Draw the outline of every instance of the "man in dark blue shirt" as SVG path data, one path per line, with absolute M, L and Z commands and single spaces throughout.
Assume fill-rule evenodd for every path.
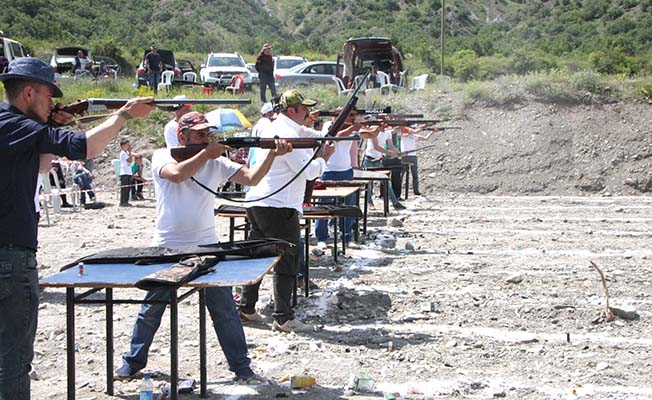
M 62 92 L 54 81 L 54 71 L 49 65 L 36 58 L 25 57 L 13 60 L 9 65 L 6 73 L 0 75 L 0 81 L 4 84 L 5 102 L 0 103 L 0 196 L 0 400 L 24 400 L 30 398 L 30 379 L 28 374 L 33 356 L 33 345 L 37 324 L 37 314 L 39 298 L 35 253 L 37 249 L 37 216 L 34 200 L 41 155 L 54 154 L 74 159 L 90 159 L 100 152 L 117 134 L 127 119 L 146 116 L 154 107 L 151 98 L 132 99 L 103 123 L 89 131 L 76 133 L 47 125 L 49 120 L 60 126 L 70 121 L 73 116 L 55 108 L 51 97 L 62 97 Z
M 158 90 L 158 84 L 160 80 L 161 74 L 163 70 L 163 65 L 161 56 L 158 52 L 158 46 L 153 44 L 151 47 L 151 51 L 146 54 L 144 58 L 144 66 L 148 74 L 148 80 L 150 88 L 154 91 L 155 95 Z

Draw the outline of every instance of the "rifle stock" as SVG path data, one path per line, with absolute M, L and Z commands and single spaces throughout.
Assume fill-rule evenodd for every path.
M 352 136 L 342 137 L 301 138 L 271 138 L 249 137 L 228 137 L 217 142 L 233 148 L 251 147 L 255 147 L 267 149 L 271 149 L 275 148 L 275 140 L 280 139 L 285 140 L 295 148 L 313 148 L 322 143 L 328 141 L 354 141 L 359 140 L 359 136 L 353 134 Z M 207 144 L 190 145 L 171 148 L 171 154 L 174 159 L 179 162 L 189 159 L 205 148 Z

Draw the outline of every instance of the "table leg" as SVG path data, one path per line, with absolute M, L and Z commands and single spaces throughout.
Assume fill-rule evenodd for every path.
M 304 233 L 304 239 L 305 243 L 304 250 L 304 260 L 305 266 L 304 277 L 304 294 L 306 298 L 309 296 L 309 250 L 310 228 L 311 220 L 306 220 L 306 225 Z
M 107 395 L 114 396 L 113 375 L 114 366 L 113 362 L 114 352 L 113 329 L 113 292 L 112 288 L 105 288 L 106 314 L 105 320 L 106 326 L 106 362 L 107 384 Z
M 368 197 L 370 192 L 370 188 L 371 182 L 368 182 L 365 187 L 364 205 L 363 222 L 363 233 L 366 237 L 367 231 L 367 227 L 368 207 Z
M 335 217 L 334 232 L 334 247 L 333 254 L 334 262 L 337 263 L 338 261 L 337 256 L 338 258 L 338 246 L 337 246 L 339 234 L 338 230 L 338 219 L 339 218 Z
M 354 241 L 359 242 L 360 223 L 360 219 L 356 218 L 354 224 L 355 224 Z M 360 196 L 361 190 L 358 190 L 355 194 L 355 203 L 359 210 L 360 206 Z
M 409 199 L 408 198 L 409 191 L 410 171 L 410 167 L 408 164 L 407 168 L 404 168 L 406 172 L 405 177 L 405 200 Z
M 207 398 L 207 367 L 206 352 L 207 348 L 206 343 L 206 298 L 205 289 L 199 289 L 199 324 L 200 346 L 200 398 Z
M 388 179 L 385 183 L 383 187 L 383 191 L 384 211 L 384 217 L 387 217 L 389 214 L 389 184 L 390 180 Z
M 170 337 L 171 347 L 170 351 L 171 357 L 170 390 L 170 400 L 177 400 L 178 374 L 178 305 L 177 290 L 171 290 L 170 293 Z
M 74 294 L 74 288 L 66 288 L 66 330 L 67 334 L 66 338 L 67 346 L 67 400 L 75 400 L 75 391 L 76 387 L 75 382 L 75 324 L 74 301 L 75 303 Z
M 230 242 L 233 242 L 234 240 L 235 222 L 235 217 L 230 217 L 229 220 L 229 238 Z

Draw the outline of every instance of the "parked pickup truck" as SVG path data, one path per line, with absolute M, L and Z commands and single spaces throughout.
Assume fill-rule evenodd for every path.
M 13 59 L 28 56 L 27 52 L 24 47 L 20 42 L 4 37 L 3 31 L 0 31 L 0 73 L 4 72 L 8 65 Z

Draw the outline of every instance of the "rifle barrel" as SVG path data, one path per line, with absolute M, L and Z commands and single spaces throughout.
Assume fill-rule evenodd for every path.
M 251 104 L 251 99 L 154 99 L 152 103 L 157 106 L 171 106 L 181 104 Z M 88 98 L 88 111 L 101 111 L 109 109 L 115 109 L 121 107 L 127 103 L 128 99 Z

